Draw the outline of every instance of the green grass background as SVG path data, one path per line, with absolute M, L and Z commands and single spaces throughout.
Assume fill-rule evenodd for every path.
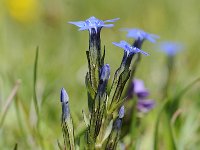
M 85 56 L 85 52 L 88 48 L 88 31 L 79 32 L 76 27 L 67 23 L 69 21 L 75 21 L 84 20 L 92 16 L 105 20 L 119 17 L 121 19 L 116 22 L 114 27 L 110 29 L 103 29 L 101 33 L 102 45 L 106 45 L 106 55 L 105 62 L 110 64 L 111 68 L 111 79 L 121 60 L 123 51 L 113 45 L 113 41 L 127 40 L 132 43 L 133 39 L 127 39 L 125 33 L 119 31 L 120 28 L 127 27 L 131 28 L 135 27 L 143 29 L 148 32 L 156 34 L 160 36 L 159 41 L 169 40 L 181 42 L 184 46 L 184 50 L 177 55 L 175 65 L 176 69 L 173 83 L 170 87 L 170 92 L 172 95 L 184 87 L 200 75 L 200 51 L 199 47 L 200 37 L 200 0 L 162 0 L 153 0 L 149 1 L 145 0 L 128 0 L 124 1 L 120 0 L 99 1 L 93 0 L 22 0 L 0 0 L 0 112 L 2 112 L 7 99 L 14 85 L 16 80 L 21 79 L 21 84 L 18 92 L 6 115 L 4 123 L 0 129 L 0 149 L 12 149 L 17 142 L 20 149 L 39 149 L 38 144 L 35 140 L 36 135 L 33 134 L 31 130 L 35 127 L 35 121 L 36 117 L 33 105 L 33 70 L 36 47 L 39 46 L 38 74 L 37 79 L 37 96 L 40 104 L 41 124 L 41 133 L 44 140 L 45 149 L 58 149 L 57 144 L 57 138 L 62 142 L 62 137 L 60 125 L 60 119 L 61 109 L 59 97 L 61 87 L 65 87 L 70 97 L 70 106 L 76 129 L 80 129 L 81 110 L 87 110 L 87 100 L 84 79 L 87 68 L 87 61 Z M 143 118 L 144 124 L 146 128 L 141 141 L 141 149 L 152 149 L 155 120 L 160 106 L 161 91 L 166 79 L 165 55 L 157 51 L 154 44 L 147 42 L 146 41 L 142 49 L 150 53 L 150 56 L 144 57 L 135 76 L 143 80 L 151 93 L 151 97 L 157 101 L 156 108 Z M 196 149 L 200 148 L 200 116 L 199 112 L 200 106 L 200 87 L 199 84 L 194 87 L 186 94 L 181 102 L 182 117 L 184 122 L 181 126 L 181 132 L 177 139 L 177 142 L 180 149 Z M 166 144 L 161 143 L 164 149 L 168 149 Z M 165 128 L 161 128 L 161 132 L 165 133 Z

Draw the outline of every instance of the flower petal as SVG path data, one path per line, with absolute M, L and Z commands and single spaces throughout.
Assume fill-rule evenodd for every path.
M 84 27 L 85 26 L 85 22 L 83 21 L 78 21 L 76 22 L 67 22 L 74 25 L 75 25 L 79 27 Z
M 120 19 L 121 18 L 114 18 L 116 19 L 105 20 L 104 23 L 109 22 L 114 22 Z

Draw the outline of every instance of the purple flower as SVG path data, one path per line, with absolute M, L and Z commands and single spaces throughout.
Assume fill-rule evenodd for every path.
M 149 54 L 141 50 L 140 49 L 130 45 L 130 44 L 125 41 L 120 41 L 119 43 L 115 42 L 113 42 L 114 45 L 119 47 L 123 49 L 124 49 L 124 50 L 127 54 L 128 55 L 132 55 L 138 53 L 142 53 L 144 55 L 149 55 Z
M 134 79 L 133 81 L 134 89 L 134 93 L 140 98 L 145 98 L 149 96 L 149 92 L 146 88 L 143 81 L 138 79 Z
M 127 37 L 136 39 L 137 40 L 144 41 L 142 40 L 147 40 L 153 43 L 154 43 L 157 41 L 155 40 L 159 38 L 159 36 L 156 36 L 158 35 L 148 33 L 140 29 L 132 28 L 133 29 L 126 28 L 125 29 L 121 29 L 128 32 L 127 35 Z
M 180 43 L 172 42 L 162 42 L 161 44 L 160 42 L 160 47 L 159 47 L 161 51 L 165 52 L 168 56 L 172 56 L 177 55 L 175 54 L 183 49 L 183 47 Z
M 136 96 L 137 100 L 137 108 L 139 112 L 145 113 L 149 111 L 154 108 L 155 104 L 155 101 L 150 99 L 148 99 L 149 93 L 148 89 L 145 86 L 143 81 L 138 79 L 134 79 L 132 82 L 132 84 L 128 92 L 128 99 L 130 99 L 134 97 L 132 96 Z
M 149 96 L 149 92 L 146 88 L 143 81 L 138 79 L 134 79 L 132 82 L 131 87 L 129 89 L 128 94 L 128 98 L 132 98 L 133 96 L 134 95 L 135 95 L 139 98 L 145 98 Z
M 80 31 L 85 30 L 89 30 L 91 34 L 91 29 L 95 29 L 95 30 L 97 34 L 97 31 L 101 29 L 103 27 L 109 28 L 115 26 L 112 24 L 104 24 L 107 23 L 111 23 L 116 21 L 120 19 L 119 18 L 111 19 L 112 20 L 107 20 L 103 21 L 98 19 L 93 16 L 84 21 L 70 22 L 68 23 L 73 24 L 77 26 L 81 28 L 79 28 Z
M 139 112 L 147 113 L 148 112 L 155 107 L 155 101 L 150 99 L 138 99 L 137 108 Z

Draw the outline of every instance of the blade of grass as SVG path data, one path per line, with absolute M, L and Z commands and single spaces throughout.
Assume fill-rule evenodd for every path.
M 170 141 L 172 145 L 172 149 L 175 150 L 177 150 L 177 148 L 175 140 L 173 131 L 172 127 L 172 123 L 171 125 L 170 121 L 171 120 L 168 116 L 167 118 L 167 124 L 169 129 Z M 167 113 L 167 112 L 166 111 L 166 113 Z
M 189 90 L 198 82 L 200 82 L 200 77 L 199 77 L 193 81 L 189 84 L 177 94 L 176 98 L 180 99 L 185 93 Z
M 23 125 L 24 121 L 23 123 L 20 112 L 19 103 L 19 98 L 17 93 L 16 98 L 15 102 L 14 100 L 16 114 L 17 122 L 19 127 L 20 133 L 22 137 L 25 137 L 23 141 L 23 143 L 25 143 L 28 148 L 29 143 L 28 145 L 26 138 L 27 140 L 26 136 L 27 138 L 27 136 L 25 132 L 25 130 Z
M 22 123 L 25 123 L 28 130 L 28 133 L 25 135 L 31 135 L 31 140 L 35 142 L 38 142 L 36 140 L 37 136 L 36 138 L 37 132 L 36 134 L 35 128 L 32 128 L 31 123 L 30 125 L 28 110 L 26 107 L 27 106 L 23 103 L 24 102 L 20 100 L 19 103 L 19 110 L 23 111 L 22 112 L 21 114 L 25 115 L 23 116 L 24 118 L 24 122 Z
M 200 81 L 200 77 L 198 78 L 189 84 L 183 89 L 173 98 L 171 100 L 169 99 L 164 100 L 165 103 L 163 105 L 160 110 L 158 114 L 158 116 L 156 120 L 156 123 L 154 135 L 154 150 L 158 150 L 159 149 L 158 144 L 158 136 L 159 124 L 161 117 L 162 112 L 164 111 L 167 104 L 169 102 L 172 100 L 174 100 L 172 101 L 176 100 L 176 103 L 181 100 L 181 97 L 189 90 L 198 82 Z M 170 122 L 170 120 L 167 121 L 169 121 L 169 125 L 170 135 L 172 139 L 172 145 L 174 149 L 178 149 L 177 148 L 175 144 L 174 138 L 171 125 Z M 166 112 L 167 114 L 167 109 Z M 168 119 L 170 119 L 169 117 Z
M 18 144 L 16 143 L 13 150 L 17 150 L 18 148 Z
M 42 149 L 44 149 L 43 138 L 40 132 L 40 120 L 39 107 L 38 102 L 36 89 L 37 77 L 38 63 L 39 51 L 39 47 L 37 47 L 36 50 L 34 65 L 33 76 L 33 97 L 34 105 L 37 117 L 37 127 L 36 125 L 37 134 L 40 145 Z
M 37 97 L 36 91 L 36 87 L 37 75 L 38 59 L 39 51 L 39 47 L 37 47 L 36 50 L 35 59 L 34 63 L 33 78 L 33 97 L 35 110 L 38 118 L 39 120 L 39 109 Z
M 161 117 L 161 115 L 165 109 L 166 104 L 167 106 L 168 99 L 164 100 L 164 102 L 161 108 L 158 113 L 158 115 L 156 121 L 154 135 L 154 148 L 152 149 L 156 150 L 159 150 L 158 139 L 159 125 Z
M 1 128 L 4 122 L 6 115 L 11 104 L 14 99 L 15 96 L 19 88 L 21 81 L 19 80 L 17 80 L 14 87 L 11 92 L 8 98 L 7 98 L 5 106 L 4 106 L 0 120 L 0 128 Z

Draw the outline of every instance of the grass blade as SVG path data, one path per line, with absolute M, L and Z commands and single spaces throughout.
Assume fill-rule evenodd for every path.
M 15 96 L 19 88 L 21 82 L 19 81 L 21 80 L 17 80 L 14 87 L 11 92 L 8 98 L 7 98 L 5 106 L 4 106 L 0 120 L 0 129 L 3 124 L 6 116 L 6 115 L 11 104 L 14 99 Z
M 164 103 L 159 112 L 157 117 L 155 126 L 154 137 L 154 148 L 152 149 L 157 150 L 159 150 L 158 133 L 159 131 L 159 125 L 161 117 L 162 114 L 165 109 L 166 106 L 168 102 L 168 100 L 167 98 L 164 102 Z
M 39 109 L 37 97 L 36 90 L 36 85 L 37 77 L 37 73 L 38 59 L 39 51 L 39 47 L 37 47 L 36 50 L 35 59 L 34 63 L 33 78 L 33 97 L 35 110 L 38 118 L 39 120 Z
M 17 150 L 18 148 L 18 144 L 16 143 L 13 150 Z

